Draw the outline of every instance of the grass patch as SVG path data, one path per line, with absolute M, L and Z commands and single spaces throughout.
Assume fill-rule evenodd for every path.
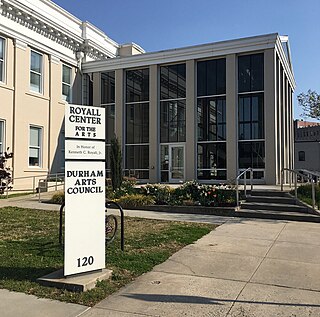
M 140 275 L 151 270 L 154 266 L 164 261 L 172 254 L 184 246 L 193 242 L 214 229 L 215 225 L 163 221 L 132 218 L 125 218 L 125 253 L 121 252 L 119 236 L 107 249 L 107 268 L 114 270 L 111 280 L 98 282 L 95 289 L 81 293 L 75 293 L 63 290 L 41 286 L 35 282 L 37 278 L 63 267 L 63 249 L 58 242 L 59 212 L 26 209 L 14 207 L 0 208 L 0 288 L 31 294 L 41 297 L 92 306 L 131 281 Z
M 298 199 L 299 199 L 309 205 L 312 206 L 312 185 L 310 184 L 305 184 L 307 185 L 302 185 L 298 187 L 297 192 Z M 316 184 L 315 185 L 315 207 L 318 209 L 320 209 L 320 186 Z M 295 195 L 295 191 L 293 189 L 290 193 L 294 196 Z

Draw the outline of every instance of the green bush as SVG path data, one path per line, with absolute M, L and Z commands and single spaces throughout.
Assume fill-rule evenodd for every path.
M 60 204 L 60 205 L 64 203 L 65 199 L 65 195 L 63 191 L 61 191 L 53 195 L 50 201 L 52 203 L 56 204 Z
M 302 185 L 298 187 L 297 191 L 298 195 L 298 198 L 310 205 L 312 205 L 312 185 L 310 184 L 305 184 L 307 185 Z M 315 184 L 315 197 L 316 205 L 318 206 L 318 210 L 320 206 L 320 186 Z M 294 191 L 292 193 L 294 196 Z
M 141 187 L 141 193 L 144 195 L 153 197 L 155 201 L 155 204 L 160 205 L 166 205 L 169 203 L 171 195 L 174 191 L 174 189 L 167 185 L 157 184 L 148 184 L 148 185 Z
M 127 194 L 117 199 L 114 200 L 124 208 L 139 207 L 148 205 L 152 205 L 156 202 L 155 201 L 152 196 L 147 196 L 140 194 Z
M 215 185 L 201 184 L 195 181 L 190 181 L 175 189 L 173 194 L 170 198 L 170 205 L 179 205 L 183 204 L 187 200 L 189 205 L 192 200 L 195 205 L 208 206 L 212 206 L 235 205 L 235 191 L 228 186 L 222 185 Z

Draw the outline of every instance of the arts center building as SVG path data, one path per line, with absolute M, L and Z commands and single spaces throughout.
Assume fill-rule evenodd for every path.
M 179 183 L 195 179 L 202 182 L 221 183 L 234 179 L 242 169 L 253 167 L 255 183 L 278 184 L 282 168 L 293 168 L 294 143 L 292 98 L 295 82 L 292 69 L 288 37 L 275 34 L 270 34 L 148 53 L 136 44 L 118 44 L 89 22 L 83 22 L 49 0 L 0 0 L 0 153 L 9 147 L 15 156 L 8 164 L 12 166 L 15 189 L 32 187 L 32 176 L 64 173 L 64 113 L 66 103 L 90 105 L 106 108 L 106 153 L 110 152 L 110 141 L 115 135 L 121 140 L 124 173 L 143 182 Z

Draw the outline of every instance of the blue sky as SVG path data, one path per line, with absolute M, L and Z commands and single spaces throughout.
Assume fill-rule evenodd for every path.
M 290 43 L 295 77 L 297 84 L 295 95 L 295 117 L 300 118 L 301 111 L 296 100 L 296 95 L 309 89 L 315 90 L 320 94 L 320 0 L 271 0 L 267 1 L 257 0 L 226 0 L 222 1 L 214 0 L 119 0 L 115 1 L 107 0 L 55 0 L 53 1 L 82 20 L 87 20 L 102 30 L 111 38 L 119 43 L 135 42 L 144 48 L 148 52 L 237 38 L 277 32 L 281 35 L 288 35 Z

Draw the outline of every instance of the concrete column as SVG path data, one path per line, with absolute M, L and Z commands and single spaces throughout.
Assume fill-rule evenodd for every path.
M 95 72 L 97 73 L 93 73 L 93 105 L 96 106 L 100 106 L 101 102 L 101 73 L 99 72 Z
M 226 56 L 226 132 L 227 142 L 226 146 L 227 164 L 227 179 L 232 179 L 236 178 L 238 169 L 238 109 L 237 86 L 237 69 L 236 54 L 231 54 Z
M 185 180 L 191 180 L 196 179 L 197 175 L 196 156 L 196 146 L 197 142 L 196 127 L 196 96 L 195 89 L 196 85 L 195 76 L 195 60 L 188 60 L 186 63 L 186 135 L 185 158 Z
M 275 82 L 275 53 L 274 49 L 269 49 L 264 51 L 264 113 L 265 117 L 264 121 L 265 131 L 265 178 L 266 184 L 275 184 L 277 177 L 276 172 L 277 168 L 276 159 L 276 105 Z
M 124 71 L 121 69 L 119 69 L 115 71 L 115 134 L 116 136 L 119 140 L 122 145 L 122 152 L 124 149 L 124 96 Z
M 159 174 L 160 176 L 159 167 L 160 169 L 159 160 L 159 139 L 158 134 L 159 128 L 158 111 L 159 107 L 158 106 L 158 65 L 151 65 L 149 69 L 149 130 L 149 182 L 154 183 L 159 182 Z

